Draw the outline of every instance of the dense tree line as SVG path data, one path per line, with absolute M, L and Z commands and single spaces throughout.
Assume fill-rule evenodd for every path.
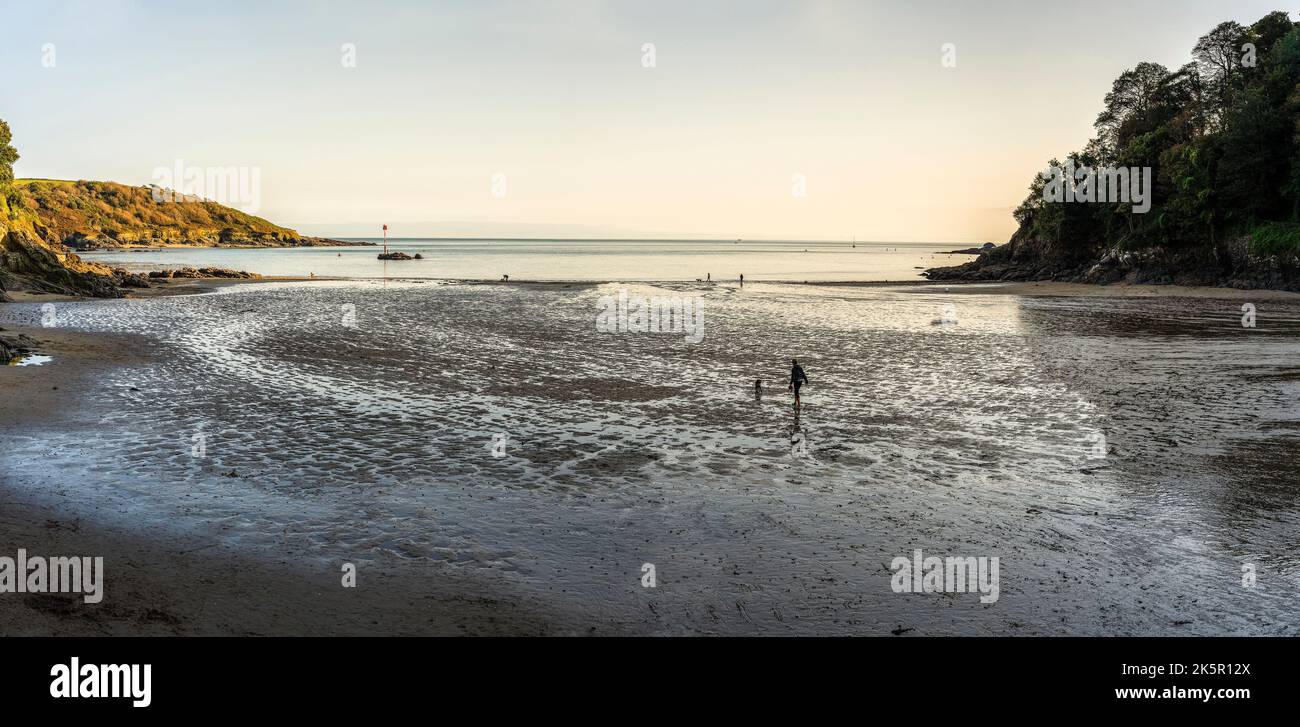
M 1067 158 L 1078 167 L 1151 167 L 1154 185 L 1152 207 L 1146 214 L 1135 214 L 1130 205 L 1117 203 L 1063 204 L 1044 201 L 1045 175 L 1036 176 L 1027 199 L 1014 211 L 1023 233 L 1081 257 L 1095 254 L 1099 249 L 1187 251 L 1198 247 L 1212 250 L 1228 239 L 1249 233 L 1255 253 L 1300 252 L 1300 26 L 1279 10 L 1248 26 L 1225 21 L 1195 42 L 1191 61 L 1174 71 L 1156 63 L 1141 63 L 1117 77 L 1095 122 L 1096 136 Z

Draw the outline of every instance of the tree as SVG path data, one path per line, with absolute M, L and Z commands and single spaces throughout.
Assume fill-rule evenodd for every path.
M 1155 104 L 1162 85 L 1169 77 L 1169 70 L 1160 64 L 1144 62 L 1129 70 L 1124 71 L 1114 82 L 1111 90 L 1104 98 L 1105 108 L 1098 116 L 1094 125 L 1097 130 L 1099 146 L 1104 157 L 1113 157 L 1122 145 L 1125 127 L 1143 118 Z
M 1269 99 L 1262 88 L 1252 87 L 1243 92 L 1238 103 L 1230 112 L 1229 122 L 1221 140 L 1223 153 L 1217 181 L 1225 208 L 1225 221 L 1256 222 L 1277 214 L 1283 207 L 1280 192 L 1287 185 L 1290 144 L 1293 130 L 1291 121 L 1279 106 Z M 1284 207 L 1289 212 L 1290 204 Z
M 11 130 L 6 122 L 0 119 L 0 188 L 6 187 L 14 180 L 13 165 L 19 158 L 17 151 L 11 144 L 12 138 Z
M 1231 105 L 1236 92 L 1240 90 L 1238 81 L 1245 75 L 1241 63 L 1243 55 L 1242 47 L 1248 36 L 1248 30 L 1237 22 L 1229 21 L 1220 24 L 1198 40 L 1193 50 L 1193 56 L 1208 87 L 1212 89 L 1216 104 L 1209 117 L 1222 125 L 1224 114 Z
M 1250 29 L 1252 37 L 1249 41 L 1255 43 L 1258 54 L 1265 54 L 1271 51 L 1276 42 L 1292 31 L 1295 26 L 1290 20 L 1288 14 L 1283 11 L 1274 11 L 1252 25 Z

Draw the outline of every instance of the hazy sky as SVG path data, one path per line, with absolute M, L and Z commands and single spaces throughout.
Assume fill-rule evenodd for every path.
M 311 234 L 372 235 L 387 221 L 395 235 L 634 236 L 782 237 L 867 240 L 1002 241 L 1015 229 L 1009 212 L 1024 198 L 1030 178 L 1051 159 L 1083 146 L 1109 84 L 1119 72 L 1147 59 L 1175 67 L 1187 61 L 1196 38 L 1224 19 L 1250 23 L 1282 4 L 1273 0 L 974 1 L 890 0 L 547 2 L 153 2 L 0 0 L 5 27 L 0 53 L 0 118 L 10 122 L 21 155 L 17 175 L 148 183 L 156 166 L 256 166 L 261 178 L 260 215 Z M 945 42 L 956 46 L 956 68 L 940 65 Z M 356 66 L 344 67 L 344 45 L 355 44 Z M 655 67 L 643 66 L 645 43 L 654 43 Z M 504 196 L 493 195 L 493 175 L 504 175 Z M 804 176 L 806 196 L 793 195 L 796 174 Z

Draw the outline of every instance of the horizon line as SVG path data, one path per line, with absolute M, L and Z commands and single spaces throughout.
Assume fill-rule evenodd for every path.
M 934 240 L 930 241 L 875 240 L 851 241 L 808 238 L 625 238 L 603 237 L 448 237 L 436 236 L 399 237 L 388 236 L 386 240 L 438 240 L 461 241 L 577 241 L 610 242 L 790 242 L 840 244 L 849 243 L 907 245 L 946 245 L 950 244 L 963 245 L 982 245 L 984 242 Z M 332 236 L 308 235 L 326 239 L 349 240 L 383 240 L 384 236 Z M 1000 244 L 988 239 L 988 243 Z

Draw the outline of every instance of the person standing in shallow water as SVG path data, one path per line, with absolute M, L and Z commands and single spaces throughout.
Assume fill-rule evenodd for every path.
M 789 390 L 793 391 L 795 400 L 794 405 L 797 408 L 801 406 L 800 393 L 801 386 L 809 382 L 806 375 L 796 359 L 792 359 L 792 367 Z

